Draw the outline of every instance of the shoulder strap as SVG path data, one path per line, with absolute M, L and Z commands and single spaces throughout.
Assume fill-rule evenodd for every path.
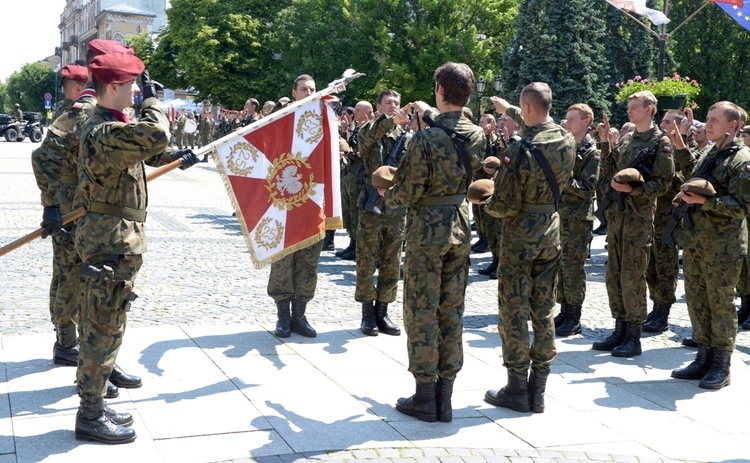
M 441 124 L 437 124 L 432 118 L 425 114 L 423 115 L 423 119 L 429 126 L 439 128 L 445 132 L 450 137 L 459 156 L 466 173 L 467 181 L 467 188 L 472 182 L 472 169 L 469 155 L 466 150 L 465 144 L 469 139 L 469 138 Z
M 542 169 L 553 194 L 556 208 L 558 207 L 561 195 L 559 185 L 548 161 L 541 151 L 535 146 L 525 139 L 521 139 L 520 142 L 534 157 Z

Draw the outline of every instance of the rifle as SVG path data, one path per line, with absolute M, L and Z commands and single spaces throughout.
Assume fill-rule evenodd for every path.
M 384 165 L 393 167 L 397 167 L 401 159 L 401 156 L 404 150 L 404 146 L 406 142 L 406 138 L 409 132 L 409 128 L 417 110 L 413 110 L 409 117 L 409 121 L 404 132 L 397 138 Z M 371 187 L 367 201 L 364 206 L 365 209 L 377 215 L 381 215 L 383 211 L 375 204 L 380 196 L 376 188 Z
M 700 208 L 700 204 L 689 204 L 682 199 L 680 199 L 679 203 L 673 210 L 669 221 L 662 235 L 662 241 L 669 246 L 677 246 L 673 236 L 674 231 L 680 222 L 684 219 L 686 229 L 691 229 L 695 226 L 691 215 Z M 710 173 L 719 161 L 726 156 L 718 157 L 718 147 L 717 152 L 711 157 L 707 157 L 697 170 L 694 173 L 693 177 L 703 178 L 709 181 L 712 185 L 716 183 L 716 180 L 710 176 Z M 726 133 L 722 141 L 718 146 L 723 146 L 730 134 Z
M 625 211 L 625 205 L 624 201 L 627 193 L 620 192 L 611 187 L 605 197 L 600 203 L 598 208 L 594 214 L 600 223 L 605 223 L 606 219 L 603 212 L 614 202 L 617 203 L 619 211 Z M 641 172 L 645 179 L 649 178 L 652 172 L 645 164 L 648 160 L 654 157 L 658 150 L 659 142 L 657 141 L 652 149 L 646 147 L 640 150 L 637 156 L 628 166 L 628 168 L 634 168 Z

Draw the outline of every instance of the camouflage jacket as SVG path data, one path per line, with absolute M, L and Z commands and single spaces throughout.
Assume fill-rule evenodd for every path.
M 66 214 L 79 207 L 79 202 L 61 189 L 61 185 L 78 185 L 78 158 L 80 135 L 83 126 L 93 113 L 96 105 L 96 97 L 93 89 L 87 89 L 51 124 L 41 145 L 31 154 L 32 166 L 37 184 L 41 191 L 41 201 L 44 206 L 60 205 L 62 214 Z
M 144 222 L 105 213 L 90 212 L 91 207 L 101 203 L 118 207 L 125 207 L 142 213 L 147 207 L 147 189 L 144 163 L 153 166 L 163 165 L 172 161 L 177 151 L 168 147 L 170 138 L 168 120 L 154 97 L 144 100 L 140 121 L 136 123 L 119 122 L 108 109 L 98 105 L 82 130 L 79 157 L 79 193 L 86 212 L 79 222 L 76 237 L 76 249 L 84 262 L 95 256 L 114 254 L 132 255 L 145 253 L 146 249 Z
M 73 101 L 66 98 L 63 101 L 58 104 L 51 121 L 49 123 L 50 125 L 61 115 L 70 108 L 70 107 L 73 103 Z
M 201 137 L 206 137 L 210 140 L 213 130 L 214 126 L 213 121 L 206 118 L 201 120 L 198 126 L 198 130 Z
M 184 132 L 185 127 L 187 119 L 188 118 L 184 115 L 179 115 L 175 123 L 174 131 L 177 133 L 181 133 Z
M 385 197 L 387 207 L 392 208 L 408 206 L 406 233 L 406 242 L 427 245 L 468 244 L 471 239 L 468 211 L 468 205 L 465 200 L 459 204 L 439 205 L 423 205 L 419 203 L 434 197 L 446 197 L 456 195 L 465 195 L 468 187 L 465 169 L 458 153 L 450 137 L 441 128 L 427 128 L 415 133 L 409 143 L 394 178 L 395 186 L 388 191 Z M 470 141 L 465 145 L 470 158 L 472 172 L 478 170 L 487 148 L 487 141 L 482 129 L 475 125 L 459 111 L 438 114 L 433 108 L 426 112 L 434 121 L 468 137 Z
M 369 122 L 360 128 L 358 136 L 358 146 L 363 165 L 366 188 L 362 192 L 358 201 L 359 207 L 363 208 L 372 190 L 371 177 L 374 171 L 387 163 L 390 154 L 398 138 L 404 131 L 394 123 L 392 117 L 382 114 L 376 120 Z M 407 212 L 404 207 L 392 208 L 385 204 L 384 198 L 378 197 L 376 204 L 385 215 L 403 215 Z
M 678 162 L 687 164 L 692 167 L 691 174 L 699 169 L 702 164 L 712 157 L 719 160 L 706 178 L 711 181 L 717 193 L 715 197 L 707 199 L 706 203 L 692 213 L 694 228 L 687 230 L 684 219 L 675 233 L 677 242 L 684 247 L 719 254 L 747 254 L 748 231 L 745 218 L 750 212 L 750 149 L 743 144 L 741 140 L 735 139 L 732 143 L 719 150 L 714 145 L 709 152 L 698 158 L 688 150 L 676 150 L 675 157 Z
M 627 168 L 643 148 L 653 149 L 658 144 L 656 155 L 646 165 L 651 171 L 650 176 L 644 175 L 646 181 L 641 185 L 635 187 L 633 191 L 625 196 L 625 210 L 620 212 L 616 204 L 612 204 L 607 210 L 606 214 L 626 214 L 633 219 L 633 225 L 640 223 L 650 243 L 651 232 L 657 197 L 665 193 L 669 188 L 675 174 L 675 167 L 669 139 L 655 126 L 646 132 L 631 132 L 620 138 L 612 151 L 607 143 L 603 143 L 601 154 L 602 162 L 600 176 L 600 184 L 605 195 L 611 188 L 610 183 L 612 178 L 621 170 Z
M 555 198 L 542 168 L 538 164 L 532 153 L 518 140 L 511 143 L 507 149 L 502 160 L 503 164 L 496 175 L 494 193 L 485 203 L 487 212 L 496 218 L 506 218 L 502 244 L 503 249 L 534 248 L 556 246 L 560 244 L 559 223 L 559 214 L 547 212 L 541 213 L 530 210 L 536 207 L 554 207 Z M 538 148 L 548 161 L 561 190 L 569 183 L 575 160 L 575 141 L 572 135 L 553 122 L 544 122 L 524 129 L 522 140 L 526 140 Z
M 566 220 L 581 220 L 594 221 L 594 195 L 598 179 L 600 163 L 600 153 L 592 136 L 586 135 L 576 148 L 576 156 L 572 176 L 569 182 L 561 186 L 562 193 L 559 208 L 560 216 Z

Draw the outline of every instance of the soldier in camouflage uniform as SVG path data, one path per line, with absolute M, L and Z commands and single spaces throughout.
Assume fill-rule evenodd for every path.
M 147 200 L 144 161 L 151 165 L 159 165 L 179 159 L 184 169 L 199 161 L 191 151 L 175 153 L 169 146 L 169 123 L 156 98 L 156 88 L 145 72 L 142 78 L 142 91 L 144 98 L 140 122 L 131 123 L 123 110 L 132 105 L 136 77 L 144 71 L 143 63 L 132 54 L 110 53 L 93 58 L 89 65 L 98 100 L 94 113 L 86 122 L 81 132 L 78 165 L 80 199 L 85 211 L 77 226 L 75 248 L 81 258 L 82 291 L 81 320 L 84 325 L 77 372 L 77 383 L 81 400 L 76 417 L 75 434 L 78 440 L 92 440 L 110 444 L 131 442 L 136 438 L 135 431 L 127 427 L 134 421 L 130 414 L 120 414 L 106 407 L 103 400 L 106 382 L 112 371 L 125 331 L 128 310 L 136 296 L 133 285 L 146 248 L 144 224 Z
M 562 186 L 562 194 L 559 207 L 561 243 L 561 259 L 557 290 L 557 301 L 561 306 L 561 312 L 554 320 L 557 336 L 565 337 L 581 332 L 581 312 L 586 293 L 585 263 L 589 252 L 592 235 L 594 215 L 594 197 L 599 174 L 600 154 L 593 139 L 587 132 L 594 119 L 593 111 L 587 104 L 574 104 L 567 109 L 567 130 L 574 136 L 576 143 L 576 157 L 571 180 Z
M 484 399 L 489 403 L 519 411 L 532 411 L 538 413 L 544 412 L 544 394 L 551 364 L 556 355 L 554 340 L 553 310 L 560 255 L 560 219 L 557 211 L 559 198 L 555 196 L 569 183 L 575 160 L 575 141 L 572 135 L 553 122 L 549 116 L 552 103 L 552 91 L 546 83 L 535 82 L 524 87 L 520 99 L 521 109 L 510 106 L 508 102 L 496 97 L 490 98 L 498 112 L 507 114 L 515 119 L 521 114 L 523 138 L 512 143 L 505 152 L 502 166 L 496 175 L 494 193 L 484 204 L 489 214 L 505 219 L 503 238 L 500 244 L 498 274 L 499 328 L 503 351 L 503 363 L 507 370 L 507 385 L 501 389 L 487 391 Z M 530 319 L 534 336 L 530 346 L 528 325 Z M 539 163 L 546 159 L 547 167 Z
M 200 147 L 206 146 L 210 144 L 213 140 L 213 134 L 215 125 L 212 115 L 209 111 L 205 111 L 198 129 L 200 142 L 199 143 Z M 207 151 L 201 162 L 208 162 L 209 153 Z
M 348 144 L 353 150 L 345 154 L 346 165 L 342 171 L 342 212 L 344 225 L 349 235 L 350 241 L 348 247 L 341 251 L 336 252 L 336 256 L 346 260 L 354 260 L 356 256 L 356 244 L 359 222 L 359 200 L 364 190 L 364 169 L 359 146 L 359 130 L 371 120 L 373 110 L 372 105 L 366 101 L 359 101 L 354 108 L 354 125 L 349 135 Z
M 486 240 L 492 255 L 492 261 L 488 266 L 479 270 L 478 273 L 482 275 L 490 275 L 496 272 L 498 263 L 498 240 L 497 219 L 491 216 L 479 204 L 472 204 L 472 214 L 477 227 L 478 235 L 482 236 Z M 484 114 L 480 119 L 479 124 L 488 139 L 488 148 L 484 159 L 491 157 L 498 157 L 501 150 L 501 140 L 496 131 L 496 122 L 495 117 L 491 114 Z M 492 178 L 492 176 L 484 167 L 473 173 L 473 179 L 475 180 Z
M 246 102 L 244 106 L 246 113 L 245 119 L 243 120 L 242 125 L 246 126 L 256 122 L 260 120 L 260 116 L 257 110 L 259 106 L 258 100 L 254 98 L 249 98 Z
M 294 332 L 306 337 L 315 337 L 317 333 L 307 320 L 305 315 L 307 303 L 314 298 L 317 281 L 317 268 L 322 249 L 322 240 L 311 246 L 298 250 L 276 262 L 272 263 L 267 288 L 268 295 L 274 299 L 277 309 L 277 320 L 275 333 L 278 337 L 287 338 Z M 292 92 L 295 101 L 299 101 L 315 93 L 316 87 L 313 79 L 310 75 L 302 74 L 295 79 Z
M 187 118 L 184 108 L 179 110 L 179 115 L 175 124 L 174 130 L 177 146 L 180 151 L 185 146 L 186 140 L 184 131 Z
M 15 120 L 18 121 L 22 121 L 23 119 L 23 112 L 20 106 L 21 105 L 17 103 L 14 105 L 15 109 L 12 115 Z
M 632 94 L 628 100 L 628 118 L 637 128 L 619 139 L 615 146 L 611 142 L 602 144 L 602 161 L 600 181 L 606 191 L 613 189 L 624 194 L 624 210 L 620 211 L 616 203 L 605 211 L 608 227 L 607 243 L 608 247 L 608 259 L 605 279 L 612 316 L 616 319 L 615 331 L 605 340 L 593 343 L 592 349 L 610 351 L 617 357 L 630 357 L 641 354 L 640 338 L 642 325 L 646 317 L 646 274 L 649 257 L 649 248 L 653 241 L 653 224 L 656 199 L 668 189 L 674 175 L 674 165 L 671 146 L 668 139 L 654 124 L 657 100 L 649 90 Z M 616 181 L 613 177 L 632 163 L 642 149 L 652 150 L 644 170 L 651 170 L 650 175 L 643 175 L 645 181 L 639 184 Z M 611 136 L 608 118 L 604 115 L 599 130 L 601 141 L 609 141 Z
M 359 220 L 356 248 L 356 278 L 355 301 L 362 304 L 362 319 L 360 329 L 364 334 L 374 336 L 380 332 L 391 335 L 400 335 L 400 329 L 392 323 L 387 314 L 388 304 L 394 301 L 396 297 L 404 235 L 406 206 L 389 207 L 373 188 L 371 181 L 373 172 L 378 168 L 387 164 L 391 156 L 401 157 L 402 153 L 395 153 L 394 148 L 399 138 L 408 136 L 395 120 L 394 115 L 399 112 L 400 96 L 396 91 L 388 89 L 381 92 L 378 97 L 377 109 L 379 117 L 360 128 L 358 143 L 366 180 L 366 185 L 358 198 Z M 377 198 L 374 206 L 383 213 L 378 214 L 366 207 L 372 194 Z M 377 268 L 377 287 L 373 283 L 373 278 Z M 380 268 L 376 267 L 379 260 Z
M 416 379 L 416 392 L 412 397 L 398 399 L 396 409 L 424 421 L 452 421 L 451 399 L 454 381 L 463 364 L 462 335 L 465 292 L 468 278 L 471 233 L 466 195 L 471 173 L 477 170 L 486 151 L 486 139 L 481 129 L 462 116 L 462 111 L 474 89 L 474 74 L 466 64 L 446 63 L 435 71 L 435 95 L 439 114 L 423 102 L 410 103 L 405 109 L 416 108 L 420 116 L 429 116 L 439 125 L 414 133 L 394 178 L 395 186 L 385 193 L 385 206 L 394 209 L 408 206 L 406 233 L 406 255 L 404 267 L 404 325 L 407 335 L 409 370 Z M 465 155 L 458 152 L 446 129 L 466 137 Z M 402 111 L 394 122 L 401 122 L 407 116 Z
M 675 158 L 693 167 L 693 176 L 707 162 L 712 163 L 703 179 L 709 182 L 711 192 L 680 189 L 680 199 L 696 208 L 691 215 L 694 227 L 687 229 L 684 219 L 676 233 L 677 242 L 683 247 L 683 267 L 687 305 L 693 329 L 693 338 L 699 346 L 695 361 L 684 368 L 673 371 L 671 376 L 681 379 L 700 379 L 699 388 L 719 389 L 730 384 L 730 358 L 734 349 L 737 330 L 737 313 L 734 303 L 735 289 L 740 273 L 742 261 L 747 253 L 748 230 L 745 218 L 750 212 L 750 149 L 735 138 L 740 126 L 740 109 L 731 102 L 723 101 L 709 107 L 706 124 L 707 138 L 717 144 L 699 160 L 686 147 L 675 124 L 668 133 L 677 150 Z
M 737 287 L 737 296 L 740 297 L 741 305 L 738 311 L 738 325 L 743 329 L 750 329 L 750 254 L 743 260 L 741 272 Z M 742 129 L 740 131 L 739 138 L 745 146 L 750 146 L 750 126 L 743 125 L 746 123 L 746 117 L 743 118 L 744 111 L 740 107 Z M 703 129 L 703 135 L 705 138 L 705 126 Z M 696 156 L 699 160 L 701 158 L 696 152 Z M 705 151 L 707 152 L 710 148 L 710 144 Z

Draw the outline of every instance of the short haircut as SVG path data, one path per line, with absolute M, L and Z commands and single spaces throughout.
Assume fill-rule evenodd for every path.
M 679 110 L 671 110 L 667 111 L 664 117 L 668 115 L 673 116 L 675 121 L 678 125 L 684 120 L 686 116 Z
M 468 107 L 463 107 L 462 110 L 462 115 L 467 118 L 473 121 L 473 114 L 472 110 Z
M 541 82 L 534 82 L 523 88 L 519 100 L 545 112 L 550 112 L 552 106 L 552 91 L 548 84 Z
M 594 113 L 592 109 L 589 105 L 582 103 L 578 103 L 572 105 L 568 107 L 568 111 L 577 111 L 585 118 L 589 118 L 593 123 L 594 117 Z
M 377 98 L 377 103 L 381 105 L 383 98 L 388 97 L 394 97 L 399 99 L 400 102 L 401 96 L 397 91 L 396 91 L 392 89 L 386 89 L 382 91 L 381 91 Z
M 253 98 L 249 98 L 246 103 L 246 104 L 249 103 L 253 105 L 256 109 L 259 107 L 259 103 L 257 99 Z
M 628 98 L 628 103 L 632 100 L 636 100 L 641 102 L 644 108 L 651 105 L 655 108 L 651 115 L 653 119 L 657 111 L 657 100 L 653 93 L 649 90 L 644 90 L 631 94 Z
M 313 77 L 309 75 L 305 74 L 302 74 L 295 79 L 293 85 L 293 90 L 297 90 L 298 83 L 302 81 L 314 81 Z
M 354 113 L 354 108 L 350 106 L 347 106 L 342 108 L 342 114 L 353 115 Z
M 480 121 L 486 118 L 492 121 L 492 122 L 496 122 L 496 120 L 495 116 L 489 113 L 485 113 L 480 117 Z
M 747 123 L 747 117 L 748 119 L 747 113 L 743 108 L 738 106 L 738 108 L 740 112 L 740 125 L 744 125 L 743 126 Z
M 741 116 L 740 107 L 733 103 L 728 101 L 721 101 L 716 103 L 715 103 L 709 108 L 709 112 L 716 109 L 721 109 L 729 122 L 735 121 L 738 122 L 738 129 L 740 125 Z
M 474 90 L 475 81 L 473 72 L 469 66 L 463 63 L 446 62 L 435 70 L 434 76 L 434 80 L 437 86 L 443 87 L 443 100 L 449 104 L 463 107 L 467 105 L 470 97 Z
M 102 82 L 92 75 L 91 78 L 93 87 L 98 96 L 104 95 L 108 84 Z

